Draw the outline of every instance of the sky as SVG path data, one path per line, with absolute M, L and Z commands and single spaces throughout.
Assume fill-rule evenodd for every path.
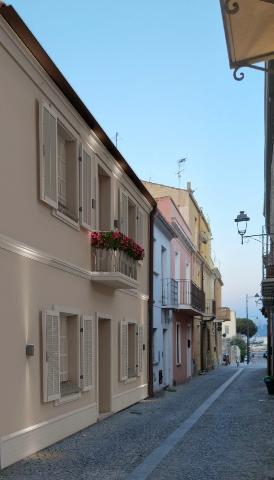
M 252 239 L 242 246 L 234 220 L 241 209 L 249 214 L 248 234 L 260 234 L 264 220 L 263 214 L 264 114 L 264 74 L 257 71 L 245 70 L 245 80 L 236 82 L 229 67 L 219 0 L 170 0 L 103 0 L 53 1 L 15 0 L 10 3 L 17 11 L 111 139 L 118 133 L 118 148 L 140 178 L 177 187 L 177 160 L 187 157 L 181 179 L 181 188 L 191 181 L 195 196 L 205 215 L 209 219 L 213 236 L 212 247 L 213 258 L 223 277 L 223 304 L 235 310 L 239 317 L 245 316 L 246 294 L 250 297 L 260 292 L 261 272 L 261 243 Z M 249 298 L 249 317 L 258 323 L 265 322 L 253 298 Z

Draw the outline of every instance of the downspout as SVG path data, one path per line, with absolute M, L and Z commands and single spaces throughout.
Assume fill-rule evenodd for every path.
M 153 307 L 154 303 L 153 280 L 153 271 L 154 249 L 154 242 L 153 235 L 154 219 L 157 209 L 157 205 L 154 205 L 152 210 L 150 214 L 149 235 L 149 289 L 148 312 L 148 317 L 149 321 L 148 326 L 148 391 L 149 397 L 153 397 L 154 394 L 153 389 L 153 361 L 152 356 L 153 344 L 152 346 L 153 338 Z

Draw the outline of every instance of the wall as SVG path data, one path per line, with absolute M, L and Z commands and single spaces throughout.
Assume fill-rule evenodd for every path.
M 111 385 L 111 411 L 117 411 L 147 396 L 148 316 L 148 280 L 149 212 L 151 208 L 146 200 L 71 106 L 66 99 L 13 33 L 0 17 L 0 62 L 1 66 L 0 91 L 5 93 L 1 98 L 0 126 L 1 138 L 0 212 L 1 219 L 0 238 L 1 333 L 0 338 L 0 375 L 2 384 L 0 417 L 1 465 L 5 466 L 22 457 L 96 421 L 98 416 L 97 372 L 91 392 L 83 392 L 77 400 L 57 405 L 53 402 L 44 403 L 42 397 L 42 356 L 41 311 L 56 305 L 77 309 L 80 314 L 103 314 L 111 318 L 111 346 L 112 350 Z M 91 282 L 91 254 L 89 233 L 80 227 L 74 228 L 54 216 L 51 208 L 40 200 L 39 177 L 39 108 L 42 101 L 50 104 L 65 120 L 80 141 L 85 143 L 97 153 L 101 163 L 111 176 L 113 186 L 112 193 L 112 222 L 118 215 L 118 190 L 121 184 L 144 213 L 144 237 L 145 259 L 138 267 L 139 288 L 135 291 L 116 290 Z M 122 319 L 128 319 L 144 326 L 143 370 L 141 375 L 126 382 L 119 382 L 119 324 Z M 35 344 L 35 357 L 26 359 L 25 349 L 27 343 Z M 95 358 L 95 373 L 98 366 Z

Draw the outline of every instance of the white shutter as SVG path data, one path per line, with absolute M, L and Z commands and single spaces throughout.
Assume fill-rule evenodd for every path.
M 97 174 L 97 163 L 95 155 L 92 151 L 82 146 L 80 157 L 81 157 L 80 168 L 80 208 L 80 217 L 81 225 L 85 228 L 89 230 L 96 230 L 96 196 Z
M 44 104 L 40 105 L 40 117 L 39 121 L 40 123 L 39 127 L 40 131 L 40 198 L 49 205 L 57 209 L 58 207 L 58 173 L 57 150 L 57 118 L 54 112 L 49 107 Z
M 124 193 L 121 189 L 119 192 L 119 229 L 123 234 L 128 235 L 128 197 L 125 192 Z
M 60 326 L 59 313 L 54 311 L 47 310 L 42 313 L 43 350 L 43 399 L 45 403 L 53 400 L 60 399 Z
M 139 209 L 138 207 L 137 220 L 137 243 L 142 246 L 144 245 L 144 214 L 140 207 Z
M 144 334 L 144 330 L 143 326 L 138 325 L 138 333 L 137 357 L 137 364 L 138 366 L 137 371 L 137 375 L 140 376 L 143 371 L 143 352 Z
M 91 389 L 92 385 L 94 385 L 95 357 L 95 345 L 94 322 L 94 318 L 91 316 L 82 315 L 81 320 L 81 360 L 80 364 L 81 380 L 81 386 L 83 391 L 87 391 Z
M 125 321 L 121 321 L 120 324 L 120 381 L 124 381 L 128 379 L 128 323 Z

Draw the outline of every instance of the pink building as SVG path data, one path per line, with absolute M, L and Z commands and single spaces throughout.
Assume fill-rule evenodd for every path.
M 157 205 L 159 210 L 176 232 L 177 237 L 172 239 L 171 244 L 171 277 L 175 280 L 176 288 L 176 308 L 173 312 L 173 383 L 175 384 L 184 382 L 188 378 L 192 376 L 193 370 L 193 357 L 192 342 L 193 320 L 194 316 L 200 314 L 199 305 L 195 305 L 195 300 L 200 293 L 199 289 L 192 283 L 193 271 L 192 259 L 194 248 L 192 241 L 191 232 L 187 224 L 183 218 L 171 197 L 166 196 L 157 199 Z M 167 282 L 166 288 L 174 283 Z

